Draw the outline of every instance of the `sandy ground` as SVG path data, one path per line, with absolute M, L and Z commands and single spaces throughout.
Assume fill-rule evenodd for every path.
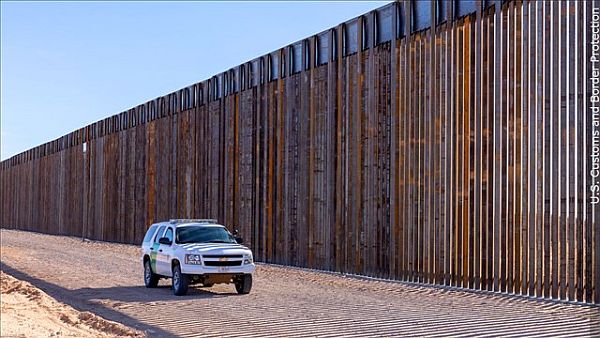
M 143 333 L 129 328 L 121 324 L 108 321 L 90 312 L 80 312 L 65 304 L 58 302 L 39 289 L 26 282 L 18 280 L 2 271 L 0 275 L 1 286 L 0 291 L 0 336 L 5 337 L 130 337 L 144 337 Z
M 377 336 L 542 336 L 587 337 L 600 335 L 599 307 L 541 301 L 520 297 L 469 292 L 380 280 L 362 279 L 301 269 L 258 264 L 252 292 L 248 295 L 238 295 L 232 285 L 216 285 L 211 288 L 192 287 L 187 296 L 177 297 L 171 294 L 170 281 L 162 280 L 158 289 L 146 289 L 143 285 L 143 273 L 137 246 L 87 241 L 81 239 L 7 230 L 1 230 L 1 269 L 19 279 L 27 281 L 56 299 L 82 312 L 88 311 L 107 319 L 143 331 L 150 337 L 263 336 L 292 337 L 321 336 L 340 337 Z

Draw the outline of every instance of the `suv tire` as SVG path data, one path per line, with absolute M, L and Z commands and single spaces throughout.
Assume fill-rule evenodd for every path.
M 247 294 L 251 291 L 252 285 L 252 275 L 250 274 L 245 274 L 237 279 L 235 282 L 235 286 L 236 290 L 239 294 Z
M 180 264 L 176 264 L 173 268 L 172 288 L 174 295 L 181 296 L 187 294 L 189 283 L 189 277 L 181 272 Z
M 146 288 L 153 288 L 157 287 L 160 277 L 152 271 L 150 260 L 149 259 L 145 261 L 144 266 L 144 280 Z

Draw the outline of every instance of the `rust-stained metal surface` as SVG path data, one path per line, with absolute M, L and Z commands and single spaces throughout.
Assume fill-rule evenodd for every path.
M 0 172 L 0 224 L 4 227 L 130 243 L 140 242 L 149 223 L 170 218 L 216 218 L 231 228 L 238 228 L 260 261 L 404 280 L 600 304 L 600 208 L 590 203 L 592 128 L 588 99 L 591 67 L 589 62 L 592 9 L 598 2 L 499 1 L 403 2 L 389 5 L 190 86 L 85 127 L 2 162 Z

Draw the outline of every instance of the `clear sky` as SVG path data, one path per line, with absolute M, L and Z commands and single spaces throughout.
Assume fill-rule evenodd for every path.
M 1 79 L 0 156 L 3 160 L 23 151 L 56 138 L 91 123 L 193 83 L 198 82 L 227 69 L 329 28 L 385 4 L 390 1 L 335 2 L 42 2 L 1 2 Z

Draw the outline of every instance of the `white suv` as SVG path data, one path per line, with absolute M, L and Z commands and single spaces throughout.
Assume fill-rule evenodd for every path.
M 250 292 L 252 285 L 252 274 L 255 269 L 252 252 L 246 247 L 241 245 L 242 239 L 234 236 L 222 225 L 216 224 L 216 220 L 198 219 L 176 219 L 166 222 L 152 224 L 147 231 L 142 244 L 142 260 L 144 268 L 144 279 L 146 287 L 151 288 L 156 287 L 160 278 L 172 278 L 172 287 L 174 295 L 186 295 L 189 284 L 202 283 L 206 288 L 218 283 L 234 283 L 238 293 L 245 294 Z

